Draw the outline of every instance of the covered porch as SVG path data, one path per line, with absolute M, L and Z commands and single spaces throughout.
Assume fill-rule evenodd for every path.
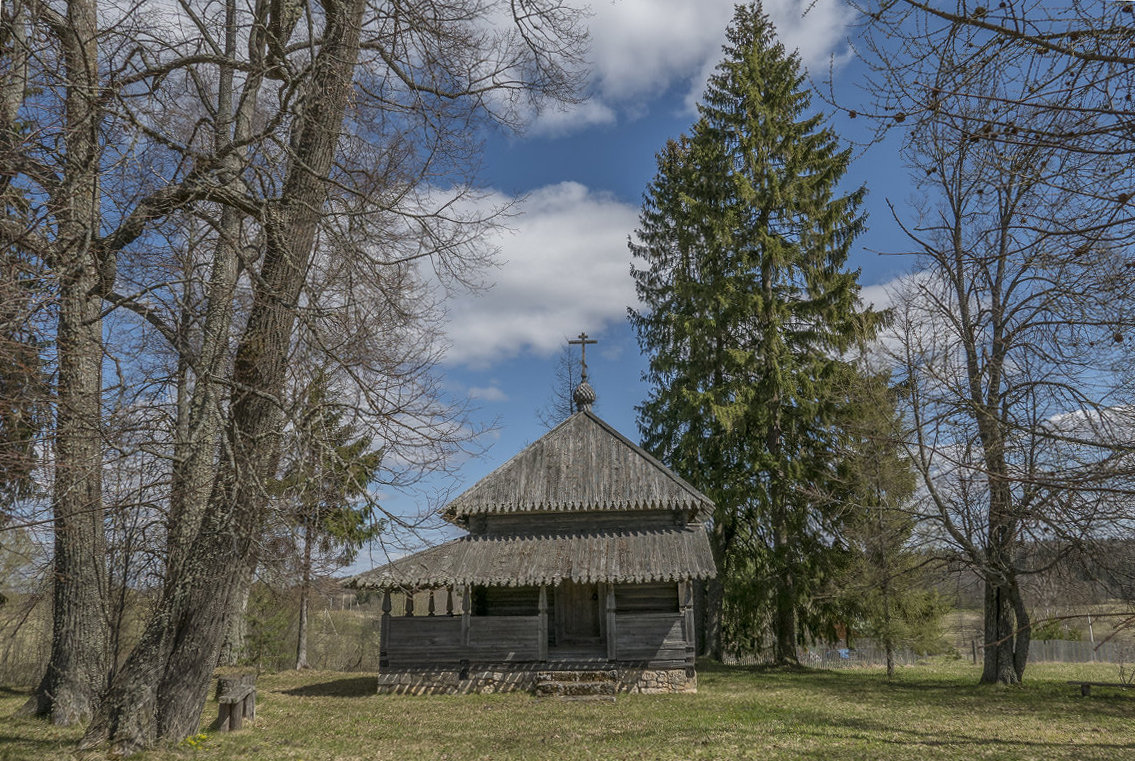
M 558 584 L 515 587 L 450 586 L 420 590 L 384 590 L 380 642 L 380 669 L 484 663 L 524 663 L 597 668 L 618 662 L 662 668 L 692 667 L 695 653 L 692 583 L 686 582 L 635 584 L 594 583 L 565 581 Z
M 486 663 L 533 664 L 572 663 L 580 666 L 631 663 L 671 668 L 693 666 L 695 650 L 693 584 L 714 574 L 714 564 L 703 527 L 694 524 L 635 531 L 616 530 L 540 535 L 466 536 L 392 562 L 352 581 L 353 585 L 380 589 L 383 593 L 379 668 L 403 668 Z

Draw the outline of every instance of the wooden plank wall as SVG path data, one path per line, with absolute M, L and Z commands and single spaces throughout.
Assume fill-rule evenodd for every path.
M 465 657 L 461 641 L 461 617 L 389 617 L 388 641 L 383 646 L 390 666 L 426 661 L 440 663 L 456 663 Z
M 494 662 L 521 661 L 537 661 L 540 655 L 539 641 L 541 632 L 538 616 L 474 617 L 468 619 L 468 644 L 462 644 L 462 619 L 458 617 L 390 617 L 389 622 L 389 638 L 384 649 L 390 666 L 429 664 L 456 664 L 463 660 Z
M 620 613 L 641 613 L 658 612 L 675 613 L 679 611 L 678 589 L 676 583 L 666 583 L 662 584 L 615 585 L 616 607 Z
M 547 642 L 550 636 L 545 619 L 540 616 L 540 590 L 537 586 L 516 588 L 491 588 L 482 603 L 491 607 L 493 615 L 447 615 L 383 616 L 383 651 L 386 664 L 393 666 L 432 664 L 456 664 L 463 660 L 491 662 L 538 661 L 546 657 Z M 620 661 L 640 661 L 673 663 L 692 662 L 693 638 L 691 608 L 679 599 L 686 585 L 671 584 L 615 585 L 613 598 L 606 599 L 606 629 L 615 631 L 614 642 L 608 640 L 608 654 Z M 550 609 L 554 595 L 545 593 L 545 605 Z M 454 595 L 459 600 L 465 595 Z
M 539 587 L 533 586 L 523 587 L 481 587 L 476 590 L 476 595 L 479 599 L 475 602 L 474 613 L 478 616 L 532 616 L 538 614 L 539 600 Z
M 496 661 L 536 661 L 539 655 L 539 638 L 540 632 L 539 615 L 535 616 L 482 617 L 472 616 L 469 621 L 468 659 L 473 660 Z
M 687 648 L 684 617 L 681 613 L 616 613 L 617 657 L 622 660 L 671 661 L 686 661 Z

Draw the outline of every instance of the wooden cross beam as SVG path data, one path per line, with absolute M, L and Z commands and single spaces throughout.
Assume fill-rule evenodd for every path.
M 568 339 L 569 345 L 581 345 L 581 380 L 586 383 L 587 380 L 586 349 L 586 345 L 598 343 L 596 339 L 589 339 L 586 333 L 581 332 L 577 339 Z

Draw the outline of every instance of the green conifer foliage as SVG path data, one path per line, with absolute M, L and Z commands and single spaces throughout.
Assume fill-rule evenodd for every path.
M 368 486 L 381 466 L 383 454 L 382 449 L 374 449 L 371 437 L 357 437 L 351 426 L 343 422 L 342 407 L 332 400 L 331 379 L 320 370 L 303 392 L 299 419 L 294 430 L 294 461 L 278 484 L 278 489 L 288 507 L 288 520 L 295 525 L 299 547 L 300 603 L 296 669 L 307 668 L 308 605 L 314 573 L 319 565 L 327 570 L 351 563 L 361 547 L 381 533 L 384 524 L 375 518 L 376 506 L 366 495 Z
M 851 157 L 811 107 L 799 58 L 785 51 L 760 5 L 739 6 L 728 31 L 725 58 L 711 78 L 690 135 L 668 142 L 658 155 L 658 173 L 647 189 L 632 252 L 638 261 L 632 273 L 644 308 L 629 315 L 649 364 L 650 397 L 639 409 L 644 445 L 715 500 L 714 541 L 723 587 L 719 592 L 722 628 L 709 627 L 708 637 L 737 650 L 770 642 L 778 662 L 795 661 L 797 640 L 821 629 L 827 611 L 813 594 L 829 574 L 842 520 L 836 473 L 839 430 L 836 421 L 847 374 L 856 372 L 842 353 L 875 331 L 875 314 L 858 307 L 858 272 L 845 270 L 848 250 L 865 223 L 859 209 L 865 188 L 842 194 L 837 188 Z
M 847 390 L 848 405 L 843 412 L 843 449 L 839 464 L 847 487 L 845 519 L 842 534 L 848 549 L 845 571 L 833 578 L 831 593 L 841 600 L 849 641 L 852 636 L 867 636 L 885 652 L 888 679 L 895 675 L 895 651 L 908 647 L 919 653 L 940 652 L 942 645 L 942 619 L 950 606 L 932 587 L 926 575 L 932 558 L 913 547 L 917 507 L 914 500 L 918 479 L 901 443 L 904 420 L 895 407 L 898 396 L 907 392 L 900 386 L 892 386 L 889 372 L 869 373 L 865 367 L 862 375 L 852 380 L 856 385 Z

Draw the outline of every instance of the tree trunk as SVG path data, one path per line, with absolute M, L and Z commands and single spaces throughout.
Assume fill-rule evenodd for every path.
M 198 528 L 212 489 L 223 425 L 224 369 L 228 360 L 233 314 L 233 299 L 239 273 L 239 252 L 243 242 L 243 212 L 226 206 L 221 211 L 213 254 L 203 330 L 194 364 L 192 390 L 187 394 L 188 377 L 184 369 L 179 380 L 178 438 L 175 444 L 173 477 L 167 531 L 167 577 L 174 577 L 184 558 L 184 554 Z M 255 107 L 262 75 L 255 71 L 247 78 L 240 113 L 234 113 L 234 72 L 232 66 L 220 66 L 214 140 L 214 149 L 225 156 L 225 181 L 235 193 L 243 190 L 241 176 L 244 151 L 231 149 L 233 144 L 247 139 L 250 128 L 250 113 Z M 235 0 L 226 0 L 225 55 L 233 59 L 236 55 L 237 31 Z M 178 347 L 183 364 L 190 352 L 190 338 L 183 329 L 179 337 L 183 344 Z M 187 285 L 183 313 L 187 317 L 193 306 Z
M 1013 664 L 1017 682 L 1023 681 L 1023 677 L 1026 669 L 1031 641 L 1031 621 L 1018 585 L 1014 576 L 1011 585 L 1011 599 L 1016 620 L 1016 632 L 1014 639 Z
M 178 741 L 197 729 L 234 592 L 233 574 L 250 563 L 267 513 L 265 482 L 276 475 L 282 422 L 278 400 L 283 392 L 286 362 L 296 317 L 294 309 L 310 262 L 317 224 L 328 194 L 326 184 L 351 88 L 366 0 L 324 3 L 326 17 L 323 43 L 312 65 L 312 76 L 291 143 L 292 153 L 280 200 L 267 205 L 264 221 L 266 240 L 261 276 L 255 279 L 249 319 L 236 353 L 227 434 L 230 457 L 223 461 L 198 532 L 183 566 L 157 607 L 137 648 L 117 675 L 109 693 L 80 744 L 86 750 L 108 745 L 111 752 L 127 754 L 153 745 L 157 740 Z
M 724 580 L 729 540 L 723 518 L 719 516 L 715 519 L 711 535 L 711 546 L 718 575 L 708 580 L 705 587 L 705 641 L 703 646 L 706 653 L 719 662 L 724 658 L 724 633 L 723 629 L 724 607 Z
M 246 654 L 247 624 L 247 610 L 254 570 L 246 566 L 241 579 L 235 582 L 237 586 L 232 595 L 232 607 L 228 612 L 225 628 L 225 636 L 218 661 L 218 666 L 236 666 L 243 662 Z
M 59 280 L 57 347 L 58 364 L 54 491 L 53 495 L 54 537 L 53 629 L 51 654 L 47 671 L 25 710 L 50 716 L 56 724 L 69 725 L 89 719 L 106 684 L 109 669 L 107 621 L 103 604 L 107 594 L 102 494 L 101 376 L 102 348 L 101 300 L 97 294 L 102 274 L 92 243 L 99 230 L 99 155 L 97 93 L 97 23 L 95 2 L 88 0 L 68 2 L 65 24 L 52 26 L 61 46 L 68 83 L 65 99 L 66 141 L 65 174 L 59 195 L 51 200 L 60 209 L 55 267 Z
M 1013 571 L 1012 545 L 1015 532 L 1011 510 L 1012 498 L 1005 472 L 1004 445 L 999 426 L 987 414 L 984 419 L 979 415 L 986 466 L 989 491 L 989 524 L 987 536 L 985 586 L 985 658 L 981 682 L 1013 684 L 1020 682 L 1024 672 L 1024 662 L 1018 663 L 1016 648 L 1018 636 L 1024 635 L 1024 652 L 1027 659 L 1028 630 L 1020 631 L 1017 613 L 1023 610 Z
M 223 386 L 219 381 L 226 358 L 232 317 L 232 300 L 237 278 L 237 249 L 240 233 L 240 215 L 232 209 L 222 211 L 218 242 L 214 251 L 204 331 L 193 372 L 192 390 L 186 403 L 179 405 L 179 415 L 185 415 L 185 421 L 179 420 L 178 430 L 184 434 L 175 444 L 169 516 L 167 522 L 167 577 L 175 578 L 198 528 L 212 489 L 219 443 L 223 427 Z M 188 377 L 182 377 L 182 388 L 189 383 Z M 182 346 L 180 351 L 187 352 L 189 346 Z M 181 337 L 188 344 L 188 336 Z
M 89 719 L 104 688 L 109 670 L 109 642 L 106 612 L 106 550 L 101 493 L 101 437 L 100 433 L 101 341 L 100 298 L 88 296 L 96 278 L 91 267 L 77 266 L 65 274 L 61 286 L 57 340 L 59 362 L 57 424 L 55 450 L 53 628 L 51 654 L 47 670 L 28 708 L 38 715 L 50 715 L 55 724 L 68 725 Z
M 776 664 L 787 665 L 799 663 L 796 648 L 796 621 L 792 573 L 788 571 L 776 582 L 775 599 L 774 623 L 775 631 L 774 656 Z
M 300 589 L 300 602 L 298 632 L 296 666 L 297 670 L 309 668 L 307 657 L 308 609 L 311 581 L 311 527 L 310 522 L 305 522 L 304 531 L 304 550 L 302 564 L 302 575 Z
M 774 608 L 773 612 L 774 660 L 779 665 L 798 664 L 796 644 L 796 618 L 794 576 L 790 564 L 785 509 L 781 501 L 778 485 L 774 483 L 769 490 L 774 503 L 772 509 L 772 519 L 774 568 L 779 574 L 774 580 Z
M 895 638 L 892 626 L 890 570 L 887 566 L 887 560 L 882 557 L 885 553 L 877 553 L 876 558 L 877 567 L 884 568 L 884 577 L 881 585 L 883 630 L 884 634 L 883 641 L 885 652 L 887 679 L 893 679 L 895 671 L 894 655 L 895 651 Z
M 1014 684 L 1019 682 L 1021 675 L 1017 673 L 1015 654 L 1015 629 L 1014 612 L 1007 586 L 995 578 L 986 577 L 985 584 L 984 626 L 985 638 L 982 683 L 995 683 Z
M 705 639 L 703 645 L 703 653 L 720 662 L 723 658 L 723 630 L 722 626 L 723 592 L 723 584 L 720 578 L 716 577 L 707 581 L 705 588 L 705 608 L 704 613 Z M 717 566 L 720 574 L 721 566 Z
M 785 477 L 781 462 L 783 444 L 781 392 L 779 387 L 774 390 L 767 402 L 769 419 L 765 442 L 769 458 L 775 469 L 768 473 L 768 495 L 773 546 L 772 550 L 774 578 L 773 582 L 773 651 L 774 661 L 779 665 L 797 664 L 795 590 L 792 568 L 787 507 L 783 482 Z M 762 331 L 762 343 L 765 360 L 770 363 L 779 353 L 777 349 L 779 321 L 773 310 L 777 300 L 774 291 L 775 264 L 767 254 L 761 260 L 761 294 L 763 298 Z

